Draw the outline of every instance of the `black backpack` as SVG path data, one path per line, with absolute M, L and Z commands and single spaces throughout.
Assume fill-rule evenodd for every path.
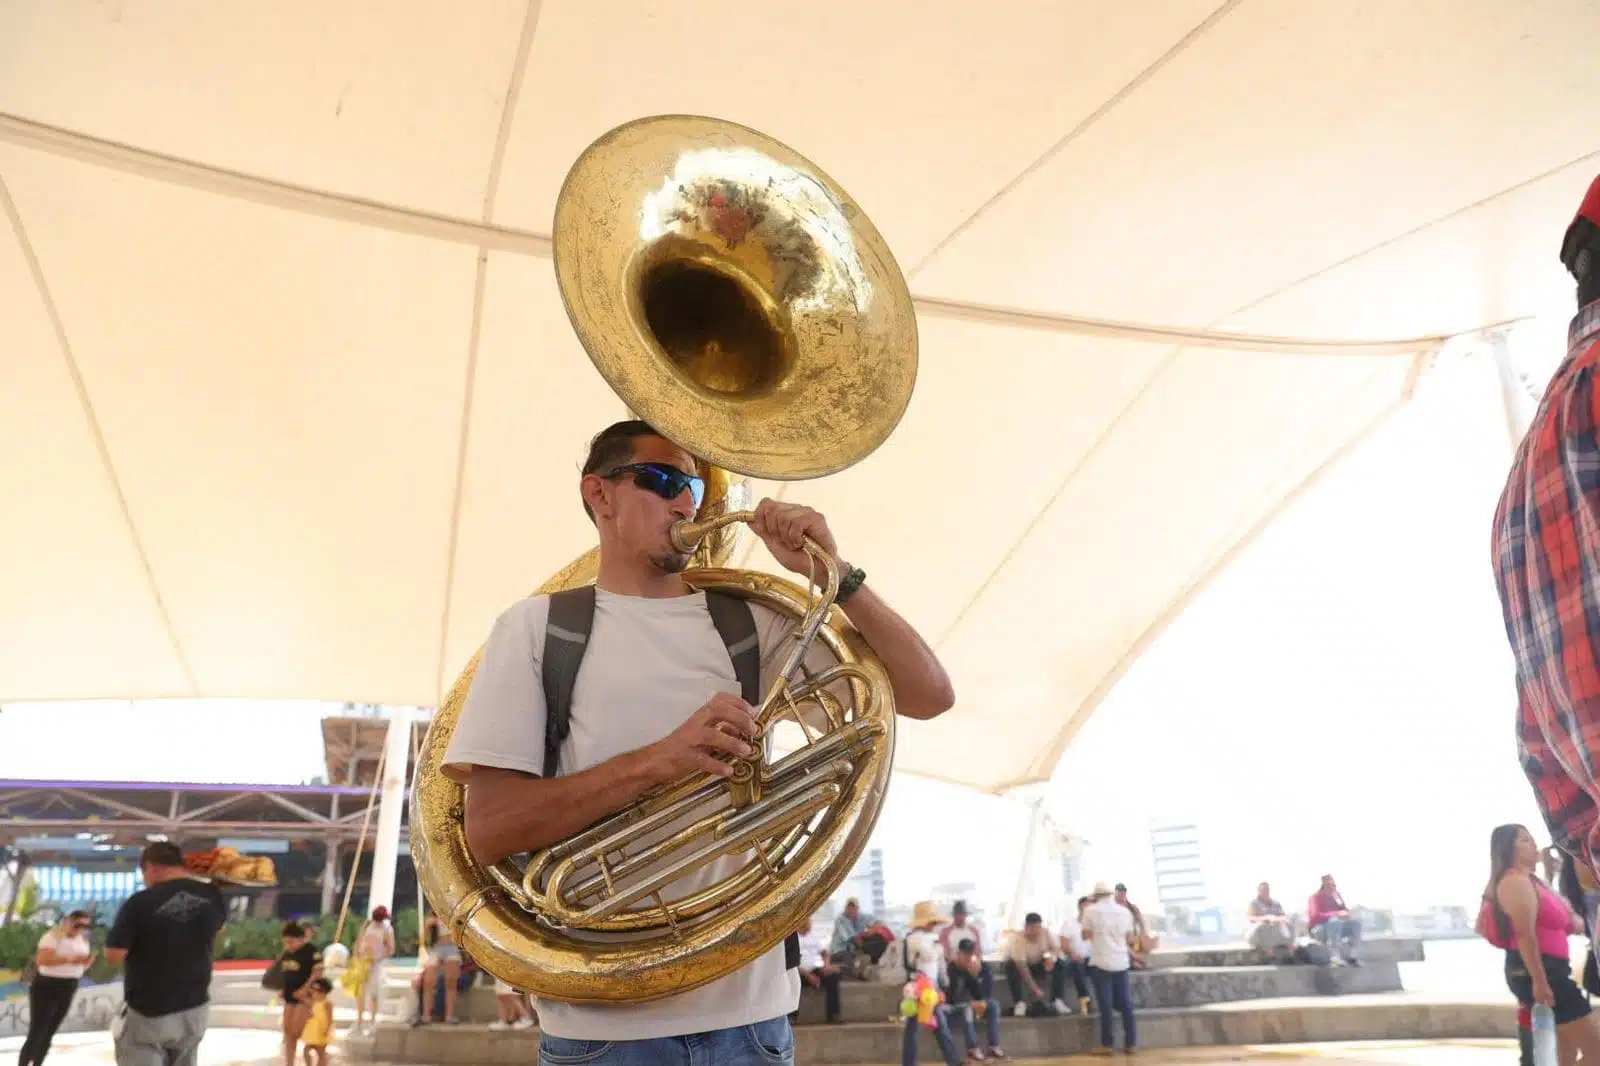
M 597 592 L 592 584 L 550 594 L 542 664 L 542 678 L 547 712 L 544 745 L 543 777 L 556 776 L 560 747 L 570 733 L 572 698 L 576 679 L 592 631 Z M 708 612 L 727 650 L 740 685 L 742 698 L 753 707 L 761 702 L 759 640 L 752 611 L 746 599 L 714 590 L 705 591 Z M 799 940 L 797 932 L 785 939 L 786 968 L 799 968 Z

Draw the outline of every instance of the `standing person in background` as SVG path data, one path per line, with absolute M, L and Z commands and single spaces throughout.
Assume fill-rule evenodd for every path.
M 376 1028 L 379 1016 L 386 977 L 386 962 L 396 954 L 395 934 L 391 923 L 388 908 L 379 905 L 373 911 L 370 919 L 363 927 L 356 939 L 356 956 L 367 961 L 367 971 L 357 999 L 356 1031 L 362 1031 L 364 1018 L 369 1004 L 371 1009 L 372 1027 Z
M 451 929 L 435 915 L 429 915 L 424 926 L 424 939 L 429 951 L 428 962 L 422 973 L 421 1001 L 418 1024 L 425 1024 L 435 1011 L 441 998 L 443 1006 L 440 1020 L 452 1025 L 459 1024 L 456 1014 L 456 1006 L 462 968 L 462 958 Z M 443 982 L 442 993 L 437 992 L 441 978 Z
M 209 1018 L 209 991 L 215 938 L 228 917 L 225 900 L 215 885 L 195 878 L 185 867 L 179 846 L 166 841 L 149 844 L 141 854 L 140 869 L 146 887 L 122 903 L 106 940 L 105 957 L 109 963 L 125 965 L 124 1005 L 112 1024 L 117 1066 L 195 1066 Z
M 312 1014 L 311 985 L 323 976 L 321 951 L 312 942 L 307 928 L 297 922 L 291 921 L 284 924 L 281 931 L 283 950 L 279 961 L 283 976 L 282 994 L 284 1002 L 282 1019 L 284 1066 L 295 1066 L 296 1053 L 304 1030 Z
M 40 1066 L 49 1050 L 55 1034 L 69 1013 L 79 982 L 94 957 L 88 937 L 92 917 L 85 911 L 75 910 L 46 932 L 38 942 L 35 957 L 36 973 L 28 988 L 29 1020 L 27 1034 L 19 1056 L 19 1066 Z
M 1102 1052 L 1114 1050 L 1113 1011 L 1120 1012 L 1123 1024 L 1125 1051 L 1131 1054 L 1137 1045 L 1136 1024 L 1131 992 L 1130 975 L 1133 949 L 1137 943 L 1134 917 L 1127 907 L 1118 902 L 1104 883 L 1099 883 L 1091 894 L 1093 901 L 1085 912 L 1083 924 L 1090 947 L 1090 957 L 1096 988 Z
M 1478 933 L 1505 951 L 1506 983 L 1521 1006 L 1548 1005 L 1553 1011 L 1562 1062 L 1600 1061 L 1600 1034 L 1587 999 L 1572 977 L 1568 937 L 1582 931 L 1582 923 L 1560 897 L 1533 874 L 1540 856 L 1536 842 L 1522 825 L 1510 824 L 1495 827 L 1490 837 L 1491 869 L 1477 923 Z
M 1150 927 L 1144 918 L 1141 909 L 1129 899 L 1126 886 L 1118 882 L 1114 887 L 1116 902 L 1127 910 L 1133 918 L 1136 937 L 1133 947 L 1131 966 L 1135 969 L 1143 969 L 1146 965 L 1144 955 L 1153 950 L 1159 945 L 1159 937 Z
M 919 901 L 915 905 L 903 948 L 907 983 L 911 986 L 919 976 L 925 978 L 932 989 L 940 989 L 944 983 L 945 960 L 936 935 L 931 931 L 942 921 L 933 901 Z M 956 1052 L 950 1030 L 950 1007 L 942 1001 L 934 1007 L 932 1021 L 933 1034 L 947 1066 L 958 1066 L 960 1060 Z M 918 1042 L 920 1023 L 914 1010 L 904 1021 L 902 1056 L 902 1066 L 917 1066 L 919 1052 Z

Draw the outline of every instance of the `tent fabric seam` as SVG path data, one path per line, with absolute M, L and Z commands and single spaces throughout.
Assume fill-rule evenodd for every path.
M 447 538 L 444 581 L 435 677 L 435 690 L 444 693 L 451 623 L 454 605 L 460 526 L 471 437 L 477 366 L 480 350 L 488 268 L 488 250 L 480 245 L 474 258 L 474 285 L 466 357 L 456 463 Z M 495 140 L 487 167 L 482 213 L 484 224 L 491 222 L 499 192 L 507 151 L 541 9 L 541 0 L 528 0 Z
M 269 208 L 433 240 L 546 259 L 552 256 L 551 238 L 545 234 L 320 190 L 142 149 L 0 112 L 0 142 L 222 197 L 247 201 Z M 1367 341 L 1285 337 L 1127 323 L 913 294 L 917 311 L 952 318 L 983 321 L 1024 329 L 1118 337 L 1131 342 L 1164 343 L 1288 354 L 1404 354 L 1448 339 L 1438 335 Z M 1478 205 L 1503 194 L 1496 192 Z
M 114 497 L 153 604 L 168 638 L 175 663 L 189 686 L 191 695 L 199 695 L 201 688 L 181 641 L 168 606 L 163 596 L 144 540 L 140 533 L 110 451 L 109 445 L 78 363 L 64 322 L 17 205 L 4 178 L 0 174 L 0 206 L 8 218 L 19 251 L 33 280 L 38 298 L 51 326 L 63 364 L 69 376 L 105 479 Z
M 985 216 L 989 211 L 1055 158 L 1063 150 L 1118 107 L 1157 75 L 1171 62 L 1236 8 L 1244 0 L 1226 0 L 1158 57 L 1133 76 L 989 197 L 934 245 L 906 274 L 913 279 L 929 266 L 945 249 Z

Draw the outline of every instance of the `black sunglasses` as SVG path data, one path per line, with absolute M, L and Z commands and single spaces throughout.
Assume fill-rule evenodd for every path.
M 699 508 L 704 497 L 705 484 L 702 478 L 684 472 L 671 465 L 648 462 L 625 465 L 601 476 L 611 481 L 626 475 L 631 475 L 636 485 L 670 501 L 675 499 L 687 488 L 691 493 L 695 508 Z

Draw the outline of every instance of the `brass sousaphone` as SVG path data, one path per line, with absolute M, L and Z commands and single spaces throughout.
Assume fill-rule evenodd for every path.
M 709 488 L 696 521 L 673 529 L 681 550 L 696 552 L 687 576 L 694 586 L 740 594 L 796 620 L 795 648 L 757 713 L 764 728 L 795 721 L 804 740 L 791 750 L 735 763 L 731 779 L 693 774 L 521 862 L 477 863 L 468 852 L 463 829 L 464 790 L 439 770 L 479 659 L 474 657 L 439 707 L 419 755 L 411 809 L 413 855 L 423 892 L 464 948 L 490 973 L 543 999 L 582 1003 L 647 1001 L 690 990 L 738 969 L 774 947 L 832 894 L 857 860 L 875 824 L 886 790 L 894 743 L 893 696 L 881 663 L 833 603 L 840 575 L 812 544 L 820 592 L 765 572 L 722 568 L 732 551 L 746 479 L 814 479 L 842 470 L 870 454 L 890 435 L 910 401 L 917 361 L 916 323 L 907 285 L 886 244 L 860 208 L 819 168 L 787 147 L 747 127 L 704 117 L 660 116 L 627 123 L 598 138 L 574 163 L 557 200 L 553 231 L 555 271 L 571 322 L 594 365 L 633 412 L 704 462 Z M 689 893 L 673 883 L 708 863 L 743 856 L 734 874 Z M 591 550 L 541 586 L 548 593 L 593 581 L 596 553 Z M 795 670 L 813 644 L 826 649 L 834 664 L 808 678 Z

